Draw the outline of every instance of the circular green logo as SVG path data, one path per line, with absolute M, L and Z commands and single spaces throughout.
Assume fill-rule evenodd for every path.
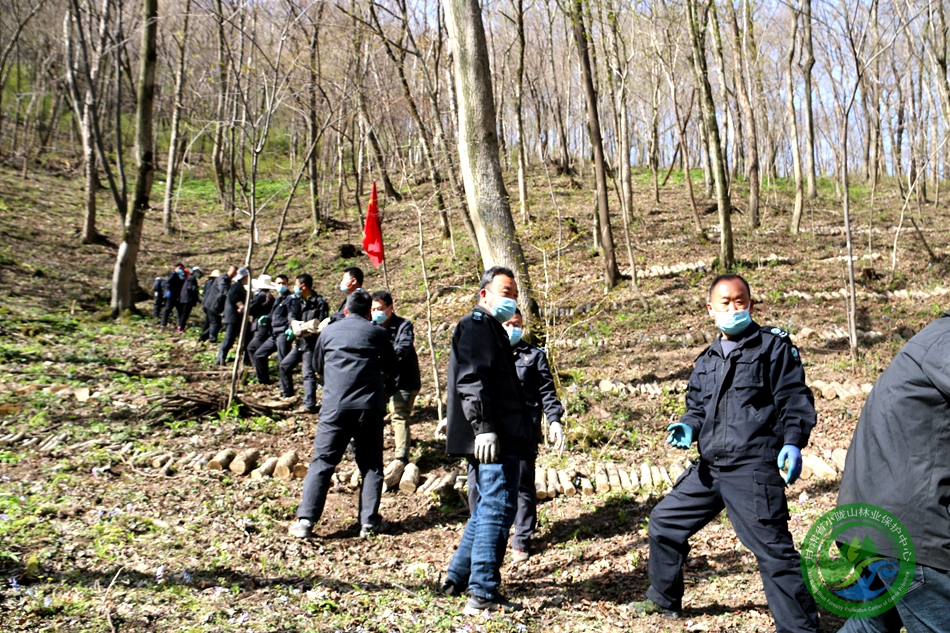
M 841 506 L 822 515 L 807 533 L 801 552 L 801 565 L 806 585 L 819 605 L 840 616 L 851 618 L 865 618 L 879 615 L 896 605 L 907 591 L 913 579 L 916 557 L 909 533 L 897 517 L 882 509 L 868 504 L 850 504 Z

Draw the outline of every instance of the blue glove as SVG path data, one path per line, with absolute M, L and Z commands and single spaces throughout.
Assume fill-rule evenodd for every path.
M 291 342 L 293 341 L 295 337 L 292 328 L 287 328 L 285 332 L 285 334 L 287 341 Z
M 666 430 L 671 431 L 667 439 L 667 443 L 677 448 L 684 449 L 688 449 L 692 443 L 693 439 L 693 428 L 684 423 L 678 422 L 669 425 Z
M 167 298 L 171 298 L 172 294 L 172 293 L 170 290 L 165 292 L 165 297 Z
M 793 445 L 788 444 L 783 447 L 778 456 L 777 464 L 780 469 L 785 467 L 787 461 L 788 463 L 788 471 L 785 480 L 787 485 L 793 484 L 799 477 L 802 471 L 803 463 L 802 456 L 799 448 Z

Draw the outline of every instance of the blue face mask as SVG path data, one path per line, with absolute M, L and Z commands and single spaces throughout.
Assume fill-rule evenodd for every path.
M 340 285 L 340 289 L 342 293 L 347 293 L 348 289 L 348 281 L 341 281 Z
M 382 325 L 386 322 L 387 318 L 388 318 L 386 312 L 382 310 L 373 310 L 372 313 L 372 321 L 377 324 Z
M 511 346 L 515 346 L 521 341 L 523 332 L 521 328 L 513 326 L 505 326 L 509 339 Z
M 491 309 L 493 316 L 502 323 L 509 321 L 515 315 L 517 308 L 517 301 L 514 299 L 504 297 L 500 297 L 489 291 L 488 292 L 494 295 L 497 300 Z
M 288 292 L 288 290 L 287 286 L 282 284 L 278 284 L 276 287 L 279 294 L 284 294 Z
M 300 296 L 302 295 L 302 288 L 298 286 L 294 288 L 294 294 L 299 297 Z
M 715 319 L 717 327 L 723 332 L 728 335 L 736 335 L 741 333 L 748 327 L 752 320 L 748 309 L 740 310 L 726 312 L 715 312 Z
M 178 276 L 182 278 L 186 277 L 185 276 L 185 272 L 183 270 L 180 270 L 176 271 Z

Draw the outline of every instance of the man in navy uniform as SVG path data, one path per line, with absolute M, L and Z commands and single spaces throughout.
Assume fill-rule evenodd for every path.
M 802 466 L 801 449 L 805 447 L 816 421 L 813 396 L 806 383 L 798 351 L 782 329 L 758 326 L 751 318 L 753 303 L 748 282 L 737 274 L 719 275 L 709 288 L 707 311 L 722 333 L 697 359 L 686 397 L 687 410 L 679 422 L 670 425 L 667 443 L 686 450 L 696 439 L 701 459 L 689 467 L 651 514 L 649 524 L 649 575 L 651 584 L 644 601 L 630 605 L 639 614 L 659 613 L 668 617 L 679 617 L 684 592 L 683 565 L 691 548 L 687 540 L 726 509 L 738 538 L 755 555 L 766 596 L 778 633 L 818 632 L 818 615 L 815 601 L 804 584 L 799 557 L 788 529 L 788 507 L 784 487 L 798 479 Z M 788 465 L 788 473 L 784 478 L 778 469 Z
M 290 317 L 292 306 L 297 300 L 295 294 L 289 289 L 289 276 L 280 273 L 275 279 L 275 287 L 277 295 L 268 315 L 261 316 L 258 321 L 260 329 L 258 334 L 248 347 L 248 351 L 255 369 L 258 382 L 263 385 L 271 384 L 268 359 L 276 350 L 278 365 L 290 351 L 292 344 L 286 335 L 286 331 L 290 324 Z M 269 333 L 265 338 L 264 332 Z
M 224 298 L 223 312 L 224 334 L 215 363 L 218 367 L 226 365 L 228 355 L 231 349 L 239 340 L 242 324 L 246 321 L 245 302 L 247 298 L 247 289 L 244 283 L 249 283 L 249 277 L 250 273 L 247 267 L 242 267 L 235 272 L 234 283 L 231 283 Z
M 319 336 L 296 338 L 296 344 L 287 354 L 279 364 L 279 375 L 281 396 L 285 398 L 294 398 L 293 371 L 298 363 L 302 363 L 302 371 L 304 386 L 304 404 L 294 412 L 312 414 L 318 411 L 316 404 L 316 376 L 313 370 L 313 353 Z M 291 323 L 298 321 L 304 322 L 314 320 L 321 321 L 328 316 L 329 308 L 326 300 L 312 289 L 313 280 L 311 275 L 304 273 L 296 277 L 294 292 L 297 299 L 289 305 L 289 316 Z M 287 341 L 294 341 L 295 337 L 292 327 L 288 326 L 284 332 Z
M 385 386 L 388 398 L 395 443 L 394 458 L 408 464 L 411 437 L 409 428 L 413 405 L 421 386 L 419 363 L 414 346 L 414 331 L 411 321 L 394 313 L 392 296 L 386 291 L 377 291 L 372 294 L 372 321 L 385 328 L 395 351 L 398 363 L 395 371 L 390 374 Z
M 354 292 L 359 289 L 362 289 L 364 280 L 364 273 L 359 267 L 353 266 L 344 269 L 341 282 L 339 286 L 340 290 L 345 296 L 337 311 L 330 316 L 331 323 L 344 318 L 345 314 L 346 299 Z
M 178 263 L 166 279 L 164 284 L 165 302 L 164 309 L 162 313 L 161 326 L 165 327 L 173 309 L 175 309 L 179 317 L 181 313 L 180 301 L 180 294 L 187 274 L 182 263 Z
M 512 563 L 522 563 L 530 558 L 530 538 L 535 532 L 537 521 L 537 499 L 535 468 L 538 444 L 543 441 L 542 416 L 546 417 L 549 425 L 549 436 L 554 447 L 559 448 L 563 445 L 564 433 L 561 421 L 564 414 L 564 409 L 557 396 L 555 385 L 545 351 L 522 340 L 523 318 L 519 308 L 514 317 L 504 324 L 511 346 L 511 352 L 518 378 L 525 397 L 525 402 L 534 430 L 534 449 L 532 453 L 523 455 L 520 462 L 517 508 L 514 523 L 514 535 L 512 539 Z M 477 486 L 473 483 L 469 487 L 469 507 L 474 509 L 479 497 Z M 474 482 L 471 465 L 469 471 L 469 481 Z
M 521 458 L 534 451 L 534 434 L 512 358 L 509 338 L 502 324 L 511 319 L 517 309 L 518 287 L 511 269 L 495 266 L 486 271 L 481 281 L 477 306 L 456 325 L 452 340 L 448 370 L 446 448 L 447 455 L 466 457 L 474 469 L 474 479 L 481 496 L 472 512 L 441 589 L 445 595 L 459 595 L 467 589 L 470 597 L 464 609 L 466 616 L 497 610 L 513 611 L 522 607 L 505 599 L 499 591 L 501 565 L 516 510 Z
M 321 517 L 334 469 L 341 459 L 351 439 L 355 441 L 355 460 L 362 476 L 362 485 L 359 504 L 360 536 L 364 537 L 386 532 L 389 526 L 380 516 L 379 507 L 383 484 L 383 420 L 385 412 L 384 372 L 396 366 L 396 359 L 387 332 L 370 322 L 371 296 L 363 290 L 355 290 L 347 299 L 344 318 L 326 327 L 317 338 L 313 356 L 313 371 L 324 376 L 324 388 L 320 419 L 314 442 L 314 456 L 303 485 L 302 498 L 297 514 L 298 518 L 289 528 L 290 535 L 305 539 L 311 535 L 313 526 Z

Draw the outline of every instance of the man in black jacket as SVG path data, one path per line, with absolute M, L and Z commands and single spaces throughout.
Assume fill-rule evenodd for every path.
M 537 517 L 537 497 L 535 468 L 538 444 L 543 441 L 542 417 L 546 417 L 549 425 L 549 436 L 554 447 L 559 448 L 563 445 L 564 433 L 561 421 L 564 414 L 564 409 L 558 398 L 552 373 L 544 350 L 522 340 L 523 324 L 522 314 L 518 309 L 514 317 L 504 324 L 511 346 L 511 352 L 519 382 L 525 397 L 525 402 L 533 428 L 534 438 L 533 452 L 521 456 L 517 505 L 512 542 L 512 563 L 524 562 L 530 558 L 530 539 L 536 529 Z M 469 507 L 474 508 L 477 504 L 479 496 L 477 485 L 469 484 Z M 474 482 L 473 469 L 469 465 L 469 480 Z
M 322 407 L 314 443 L 314 456 L 303 485 L 302 500 L 297 512 L 298 520 L 290 526 L 289 533 L 300 538 L 310 537 L 314 523 L 320 519 L 335 467 L 340 461 L 350 440 L 355 440 L 355 459 L 363 479 L 358 510 L 362 537 L 385 532 L 389 526 L 378 513 L 383 483 L 383 419 L 385 410 L 384 373 L 397 363 L 387 332 L 369 322 L 371 299 L 366 291 L 358 290 L 348 296 L 345 318 L 325 328 L 318 338 L 313 355 L 314 370 L 325 377 Z
M 285 398 L 294 398 L 293 372 L 297 364 L 302 362 L 302 373 L 304 385 L 304 400 L 302 406 L 294 412 L 312 414 L 317 412 L 316 401 L 316 377 L 313 367 L 313 354 L 318 337 L 314 335 L 296 338 L 292 327 L 295 321 L 304 322 L 314 320 L 321 321 L 328 316 L 329 308 L 326 300 L 312 289 L 313 280 L 311 275 L 305 273 L 297 276 L 294 291 L 297 300 L 288 305 L 290 326 L 285 329 L 285 336 L 289 342 L 296 340 L 296 344 L 279 364 L 279 376 L 281 396 Z
M 413 405 L 421 386 L 418 358 L 414 346 L 414 334 L 412 322 L 394 313 L 392 296 L 386 291 L 378 291 L 372 294 L 372 321 L 386 329 L 396 354 L 398 364 L 396 370 L 390 374 L 385 385 L 395 442 L 394 458 L 408 464 L 411 437 L 409 428 Z
M 186 273 L 183 263 L 178 263 L 175 268 L 167 277 L 165 283 L 165 306 L 162 314 L 161 325 L 164 328 L 167 324 L 168 320 L 173 309 L 175 309 L 179 317 L 181 313 L 180 302 L 180 293 L 186 277 Z
M 218 367 L 226 365 L 228 353 L 240 337 L 241 328 L 245 321 L 244 303 L 247 299 L 247 289 L 242 282 L 249 282 L 249 271 L 247 267 L 242 267 L 236 271 L 234 283 L 230 284 L 224 303 L 224 313 L 223 320 L 225 332 L 215 363 Z
M 220 316 L 215 321 L 212 317 L 210 310 L 214 303 L 215 282 L 222 275 L 218 269 L 214 269 L 205 282 L 202 291 L 202 309 L 205 315 L 199 342 L 210 341 L 217 343 L 217 335 L 220 324 Z M 212 324 L 218 323 L 214 328 L 212 333 Z
M 478 302 L 473 311 L 461 319 L 453 334 L 448 370 L 446 448 L 448 456 L 465 456 L 474 467 L 475 481 L 482 497 L 472 512 L 441 589 L 446 595 L 458 595 L 467 588 L 470 596 L 464 611 L 467 616 L 500 609 L 507 611 L 520 610 L 520 606 L 506 600 L 499 592 L 500 569 L 517 503 L 520 458 L 533 452 L 534 434 L 511 355 L 509 338 L 502 324 L 513 316 L 517 308 L 518 287 L 512 270 L 494 266 L 486 271 L 481 281 Z
M 278 366 L 290 350 L 292 345 L 285 333 L 290 326 L 290 317 L 292 305 L 297 301 L 296 296 L 289 290 L 289 276 L 280 273 L 275 279 L 275 287 L 277 294 L 268 315 L 262 316 L 258 319 L 260 329 L 254 339 L 248 347 L 248 351 L 255 369 L 258 382 L 265 385 L 271 384 L 268 359 L 270 355 L 276 351 L 277 355 Z M 266 339 L 261 332 L 270 332 Z
M 847 454 L 838 500 L 839 506 L 856 503 L 874 505 L 894 515 L 909 534 L 916 558 L 912 585 L 895 607 L 875 618 L 848 620 L 841 633 L 876 632 L 898 633 L 903 625 L 909 633 L 948 631 L 950 596 L 950 461 L 946 458 L 950 451 L 950 314 L 949 310 L 908 341 L 877 380 L 864 405 Z M 882 551 L 878 555 L 893 557 L 894 552 Z
M 337 311 L 330 316 L 330 322 L 332 323 L 344 318 L 344 312 L 347 298 L 355 291 L 363 288 L 364 274 L 360 267 L 353 266 L 344 269 L 339 288 L 345 295 Z
M 179 296 L 178 321 L 178 332 L 183 333 L 187 326 L 187 322 L 194 306 L 197 302 L 199 297 L 199 282 L 202 272 L 200 266 L 194 266 L 186 277 L 182 286 Z
M 722 334 L 697 358 L 686 396 L 687 411 L 678 422 L 670 425 L 667 443 L 686 450 L 696 438 L 701 459 L 690 466 L 651 514 L 649 524 L 649 575 L 651 583 L 646 600 L 631 605 L 638 613 L 678 617 L 684 592 L 683 565 L 690 549 L 688 539 L 726 508 L 738 538 L 755 554 L 766 597 L 779 633 L 818 632 L 817 605 L 803 582 L 799 555 L 788 530 L 788 507 L 784 487 L 798 478 L 802 465 L 800 449 L 806 446 L 816 419 L 813 396 L 807 385 L 798 352 L 782 329 L 758 326 L 751 318 L 753 304 L 748 283 L 736 274 L 719 275 L 710 286 L 707 309 Z M 788 464 L 788 475 L 783 479 L 779 469 Z
M 234 278 L 237 274 L 238 268 L 234 266 L 229 266 L 226 273 L 218 278 L 212 288 L 213 293 L 212 297 L 209 301 L 210 305 L 205 305 L 208 310 L 208 316 L 212 319 L 209 330 L 210 339 L 213 343 L 217 343 L 217 335 L 223 328 L 222 320 L 228 294 Z

